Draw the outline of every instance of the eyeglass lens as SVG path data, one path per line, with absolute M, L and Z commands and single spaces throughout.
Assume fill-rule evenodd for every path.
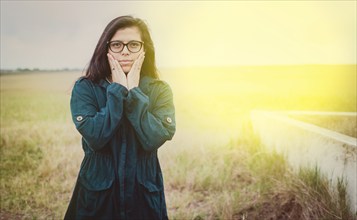
M 140 50 L 142 46 L 142 42 L 136 41 L 131 41 L 126 44 L 120 41 L 112 41 L 114 42 L 110 42 L 109 46 L 112 51 L 117 53 L 121 52 L 124 48 L 126 46 L 129 51 L 134 53 L 140 51 Z

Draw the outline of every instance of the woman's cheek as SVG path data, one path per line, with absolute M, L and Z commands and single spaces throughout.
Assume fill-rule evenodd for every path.
M 135 58 L 134 56 L 134 61 L 138 59 L 139 55 L 136 54 Z

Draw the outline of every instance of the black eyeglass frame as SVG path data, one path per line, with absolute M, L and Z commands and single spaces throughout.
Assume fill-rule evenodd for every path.
M 125 43 L 121 41 L 115 40 L 113 41 L 107 41 L 107 45 L 112 52 L 115 53 L 119 53 L 123 51 L 125 47 L 132 53 L 136 53 L 140 51 L 142 48 L 144 44 L 144 42 L 140 41 L 133 40 L 128 42 L 129 43 Z M 124 45 L 122 49 L 123 50 L 121 50 L 117 52 L 113 51 L 110 45 L 111 43 L 115 42 L 122 43 Z M 134 42 L 141 44 L 140 45 L 140 46 L 139 50 L 135 52 L 131 51 L 127 45 L 133 42 Z

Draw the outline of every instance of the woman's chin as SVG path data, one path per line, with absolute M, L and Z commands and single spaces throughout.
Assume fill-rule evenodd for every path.
M 122 69 L 125 74 L 128 74 L 130 72 L 131 68 L 131 66 L 122 66 Z

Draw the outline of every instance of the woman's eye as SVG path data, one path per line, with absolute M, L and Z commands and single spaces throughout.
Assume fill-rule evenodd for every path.
M 117 48 L 121 47 L 123 45 L 120 43 L 112 43 L 112 45 L 110 46 Z
M 130 42 L 130 47 L 139 47 L 140 45 L 140 44 L 136 42 L 132 42 L 131 44 Z

